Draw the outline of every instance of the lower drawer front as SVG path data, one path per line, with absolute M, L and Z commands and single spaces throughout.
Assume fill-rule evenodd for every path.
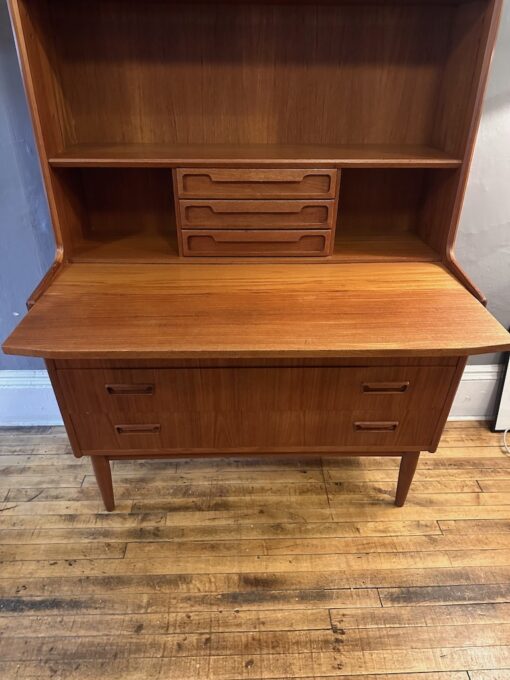
M 177 450 L 227 451 L 246 450 L 266 450 L 281 451 L 331 449 L 369 447 L 428 448 L 430 444 L 440 411 L 401 414 L 399 420 L 388 418 L 387 414 L 379 412 L 296 412 L 281 411 L 276 413 L 250 412 L 226 413 L 217 412 L 132 414 L 128 423 L 108 414 L 72 414 L 71 418 L 80 445 L 84 451 Z
M 232 257 L 283 256 L 318 257 L 330 255 L 333 243 L 331 230 L 255 230 L 251 231 L 235 230 L 188 230 L 184 229 L 181 233 L 182 237 L 182 255 L 187 256 L 214 257 Z
M 455 367 L 399 367 L 384 366 L 361 368 L 327 367 L 274 368 L 106 369 L 71 369 L 58 371 L 59 383 L 82 450 L 106 451 L 172 449 L 197 449 L 207 451 L 231 449 L 272 449 L 279 450 L 362 447 L 430 447 L 455 373 Z

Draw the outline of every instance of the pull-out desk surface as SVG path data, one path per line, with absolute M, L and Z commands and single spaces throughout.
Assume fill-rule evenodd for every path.
M 461 356 L 510 349 L 510 335 L 463 286 L 439 264 L 429 263 L 344 264 L 322 268 L 305 264 L 201 265 L 172 265 L 76 264 L 65 267 L 6 342 L 3 349 L 10 354 L 32 355 L 53 359 L 92 358 L 99 359 L 309 357 Z

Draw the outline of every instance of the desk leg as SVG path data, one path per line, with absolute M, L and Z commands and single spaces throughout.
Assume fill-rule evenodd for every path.
M 111 471 L 109 460 L 106 456 L 92 456 L 91 459 L 96 481 L 100 491 L 106 511 L 113 511 L 115 507 Z
M 420 455 L 420 452 L 413 452 L 402 455 L 400 464 L 397 488 L 396 492 L 395 505 L 401 508 L 405 503 L 411 483 L 413 479 Z

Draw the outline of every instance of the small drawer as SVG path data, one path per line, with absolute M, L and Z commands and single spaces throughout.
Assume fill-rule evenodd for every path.
M 251 198 L 255 199 L 316 198 L 335 198 L 338 192 L 339 171 L 335 169 L 181 169 L 175 171 L 177 195 L 181 198 Z
M 305 228 L 330 229 L 334 226 L 336 202 L 332 201 L 314 201 L 310 200 L 302 201 L 242 201 L 200 200 L 184 201 L 180 200 L 178 205 L 180 226 L 184 229 L 203 229 L 207 228 L 220 229 L 290 229 Z
M 276 231 L 266 230 L 262 231 L 222 230 L 182 230 L 182 255 L 187 256 L 218 257 L 255 257 L 259 256 L 278 257 L 282 256 L 315 257 L 327 256 L 331 253 L 332 243 L 332 230 L 284 230 Z

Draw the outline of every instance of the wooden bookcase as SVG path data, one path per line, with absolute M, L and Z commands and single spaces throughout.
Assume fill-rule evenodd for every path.
M 4 345 L 4 351 L 45 357 L 76 456 L 91 454 L 106 507 L 113 508 L 109 458 L 280 452 L 329 452 L 403 456 L 396 501 L 404 503 L 420 450 L 435 449 L 468 354 L 510 349 L 510 337 L 480 305 L 485 299 L 456 264 L 453 247 L 500 10 L 500 0 L 233 0 L 222 2 L 155 0 L 9 0 L 57 243 L 56 263 L 28 303 L 32 310 Z

